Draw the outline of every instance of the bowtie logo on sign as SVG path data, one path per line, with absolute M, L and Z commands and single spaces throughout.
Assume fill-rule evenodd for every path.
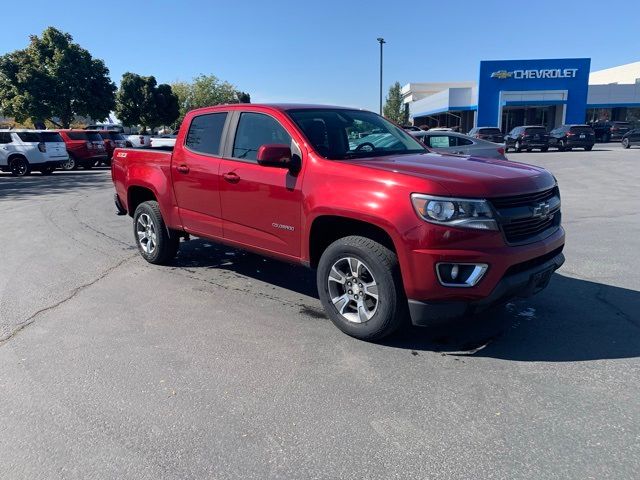
M 578 69 L 574 68 L 568 68 L 566 69 L 533 69 L 508 71 L 504 70 L 496 71 L 491 74 L 491 78 L 504 79 L 512 78 L 515 79 L 552 79 L 575 78 L 577 73 Z

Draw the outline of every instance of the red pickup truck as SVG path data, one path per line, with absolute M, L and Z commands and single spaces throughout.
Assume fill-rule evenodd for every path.
M 183 122 L 172 152 L 137 149 L 115 149 L 112 165 L 117 211 L 133 216 L 134 237 L 142 257 L 154 264 L 168 263 L 176 256 L 181 238 L 203 237 L 316 269 L 319 297 L 329 317 L 343 332 L 361 339 L 377 339 L 392 333 L 409 318 L 416 325 L 429 325 L 432 321 L 467 315 L 517 296 L 529 296 L 546 287 L 553 272 L 562 265 L 565 235 L 560 223 L 560 195 L 555 177 L 542 168 L 506 161 L 432 153 L 400 128 L 371 112 L 344 108 L 307 105 L 271 105 L 241 104 L 210 107 L 189 112 Z

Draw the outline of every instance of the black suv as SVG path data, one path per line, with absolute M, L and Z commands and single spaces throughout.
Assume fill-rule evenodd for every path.
M 468 132 L 468 136 L 496 143 L 504 143 L 504 136 L 499 128 L 495 127 L 475 127 Z
M 573 148 L 584 148 L 584 150 L 589 151 L 593 148 L 595 141 L 595 134 L 593 129 L 588 125 L 563 125 L 551 131 L 549 135 L 549 146 L 558 148 L 559 151 L 571 150 Z
M 598 121 L 590 124 L 595 133 L 596 140 L 604 142 L 608 142 L 611 140 L 621 140 L 624 135 L 631 129 L 631 123 L 624 121 Z
M 505 152 L 509 150 L 509 148 L 514 148 L 516 152 L 520 152 L 524 150 L 530 151 L 534 149 L 539 149 L 545 153 L 549 147 L 549 135 L 544 126 L 520 126 L 513 129 L 504 137 L 505 145 Z

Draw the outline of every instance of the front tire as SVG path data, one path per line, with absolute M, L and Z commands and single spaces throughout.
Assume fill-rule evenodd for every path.
M 10 162 L 10 170 L 12 175 L 16 176 L 21 177 L 29 175 L 31 171 L 30 166 L 26 158 L 22 157 L 14 157 Z
M 584 147 L 584 150 L 587 151 L 591 151 L 593 147 L 593 145 L 589 146 Z
M 162 217 L 157 201 L 148 201 L 142 203 L 136 208 L 133 219 L 133 223 L 134 237 L 140 253 L 145 260 L 153 264 L 167 264 L 175 257 L 178 251 L 180 239 L 176 232 L 169 231 Z
M 542 147 L 541 150 L 541 152 L 546 152 L 548 151 L 549 147 Z
M 55 169 L 54 167 L 45 167 L 40 170 L 40 173 L 45 176 L 50 175 L 52 174 Z
M 398 329 L 404 322 L 407 317 L 407 302 L 403 288 L 396 254 L 385 246 L 369 238 L 358 236 L 348 236 L 335 241 L 324 251 L 320 259 L 317 272 L 317 285 L 321 302 L 325 310 L 334 324 L 346 334 L 364 340 L 377 340 L 389 335 Z

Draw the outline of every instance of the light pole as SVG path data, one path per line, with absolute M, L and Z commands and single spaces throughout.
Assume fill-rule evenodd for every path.
M 379 92 L 379 114 L 382 115 L 383 113 L 383 85 L 382 87 L 383 79 L 383 44 L 387 42 L 385 42 L 384 38 L 380 37 L 376 39 L 380 45 L 380 69 Z

